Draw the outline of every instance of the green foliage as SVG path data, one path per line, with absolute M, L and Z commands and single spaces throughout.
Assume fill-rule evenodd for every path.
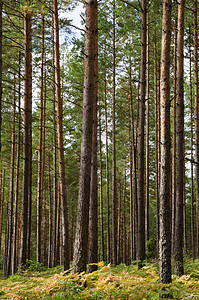
M 53 268 L 53 272 L 57 272 L 50 274 L 48 270 L 36 273 L 29 271 L 28 276 L 26 272 L 10 277 L 9 279 L 0 281 L 0 295 L 1 299 L 21 298 L 36 299 L 105 299 L 154 299 L 159 299 L 160 293 L 165 291 L 175 299 L 197 299 L 199 287 L 198 276 L 199 260 L 194 261 L 188 260 L 185 263 L 185 273 L 182 277 L 172 276 L 172 283 L 167 285 L 159 284 L 159 280 L 157 262 L 152 264 L 146 263 L 144 267 L 138 271 L 136 264 L 128 266 L 122 264 L 114 268 L 107 266 L 103 266 L 103 264 L 99 264 L 99 270 L 91 274 L 85 274 L 61 273 L 59 268 Z M 32 262 L 30 263 L 31 268 L 41 268 Z

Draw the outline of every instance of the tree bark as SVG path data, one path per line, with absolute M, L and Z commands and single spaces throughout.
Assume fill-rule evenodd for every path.
M 174 75 L 173 82 L 173 140 L 172 159 L 172 253 L 174 253 L 175 229 L 175 225 L 176 205 L 176 78 L 177 58 L 177 21 L 175 18 L 174 35 L 174 64 L 173 71 Z
M 44 50 L 45 46 L 44 41 L 44 16 L 42 16 L 42 41 L 41 62 L 41 77 L 40 98 L 40 108 L 39 129 L 39 138 L 38 159 L 38 173 L 37 194 L 37 262 L 41 262 L 41 242 L 42 236 L 41 238 L 42 232 L 41 233 L 42 216 L 42 199 L 43 193 L 42 189 L 43 185 L 43 172 L 42 168 L 43 164 L 42 165 L 43 153 L 43 112 L 44 108 L 43 108 L 44 78 Z
M 53 82 L 52 86 L 53 98 L 53 228 L 52 249 L 52 265 L 53 267 L 57 266 L 57 243 L 56 245 L 57 239 L 57 234 L 56 236 L 57 230 L 57 219 L 58 199 L 58 194 L 57 189 L 58 191 L 57 174 L 57 139 L 56 132 L 57 134 L 56 121 L 56 107 L 55 86 L 55 61 L 54 40 L 54 29 L 52 25 L 52 59 L 53 67 L 52 71 L 53 75 Z M 53 0 L 52 1 L 52 9 L 53 7 Z M 52 19 L 53 17 L 53 12 L 52 14 Z
M 176 92 L 176 205 L 175 228 L 175 236 L 174 259 L 175 263 L 174 267 L 176 276 L 182 276 L 184 271 L 183 270 L 183 208 L 183 198 L 184 166 L 184 155 L 183 151 L 184 141 L 184 107 L 183 84 L 183 55 L 184 33 L 184 9 L 185 1 L 181 0 L 178 9 L 178 22 L 177 45 L 177 69 Z
M 196 186 L 196 213 L 197 211 L 196 218 L 197 222 L 196 226 L 197 238 L 196 256 L 199 257 L 199 111 L 198 107 L 199 105 L 198 80 L 198 44 L 197 40 L 198 36 L 197 29 L 197 0 L 194 0 L 194 77 L 195 97 L 194 95 L 195 101 L 194 113 L 195 123 L 195 158 L 196 164 L 195 168 Z
M 115 266 L 117 265 L 117 218 L 116 216 L 117 212 L 116 201 L 117 203 L 116 178 L 116 143 L 115 124 L 115 91 L 116 87 L 115 85 L 116 75 L 115 71 L 116 65 L 115 42 L 115 28 L 116 24 L 115 19 L 115 13 L 116 7 L 115 0 L 113 0 L 113 74 L 112 81 L 113 79 L 112 86 L 112 265 Z
M 158 258 L 159 248 L 159 168 L 158 151 L 159 145 L 158 132 L 159 128 L 158 117 L 158 102 L 159 104 L 158 97 L 158 83 L 157 64 L 157 45 L 156 36 L 156 32 L 155 30 L 155 34 L 154 53 L 154 88 L 155 108 L 155 160 L 156 180 L 156 255 Z
M 14 183 L 15 163 L 15 114 L 16 108 L 15 110 L 16 104 L 16 85 L 15 74 L 14 76 L 14 85 L 13 106 L 12 127 L 11 149 L 11 158 L 10 179 L 10 190 L 8 208 L 7 230 L 7 253 L 5 253 L 6 264 L 6 268 L 4 270 L 4 277 L 9 277 L 12 273 L 12 257 L 13 227 L 13 216 L 14 188 Z
M 195 231 L 194 204 L 194 191 L 193 164 L 193 158 L 194 160 L 193 153 L 193 101 L 192 82 L 192 64 L 191 45 L 192 47 L 191 38 L 191 31 L 189 34 L 190 41 L 189 44 L 189 51 L 190 57 L 189 61 L 190 65 L 190 117 L 191 135 L 191 238 L 192 252 L 192 256 L 194 260 L 196 256 L 195 249 Z
M 149 68 L 150 63 L 149 60 L 149 8 L 147 8 L 147 14 L 146 18 L 147 18 L 146 24 L 147 28 L 146 38 L 147 40 L 146 45 L 147 43 L 146 60 L 147 64 L 146 71 L 147 75 L 146 86 L 146 188 L 145 207 L 145 242 L 149 240 L 149 115 L 150 91 L 150 87 Z
M 171 214 L 170 191 L 170 86 L 169 82 L 170 76 L 170 54 L 171 32 L 171 11 L 172 5 L 171 0 L 167 0 L 163 2 L 162 38 L 161 59 L 161 75 L 160 82 L 161 126 L 161 165 L 160 169 L 161 173 L 160 180 L 160 231 L 159 254 L 159 279 L 161 283 L 171 283 Z
M 67 203 L 66 187 L 65 168 L 64 154 L 63 135 L 63 105 L 61 96 L 60 73 L 59 50 L 59 30 L 58 15 L 57 0 L 53 0 L 54 16 L 54 26 L 55 48 L 55 85 L 56 89 L 57 111 L 57 126 L 58 142 L 59 164 L 60 191 L 61 195 L 62 220 L 63 244 L 62 243 L 63 250 L 63 259 L 64 257 L 63 266 L 64 270 L 68 270 L 70 266 L 69 255 L 69 231 L 68 226 Z
M 139 116 L 138 151 L 138 226 L 137 247 L 137 251 L 138 269 L 142 267 L 142 263 L 145 259 L 145 212 L 144 189 L 144 136 L 145 114 L 145 103 L 146 81 L 146 12 L 147 14 L 146 0 L 142 0 L 142 22 L 141 43 L 142 47 L 141 48 L 141 84 L 140 89 Z
M 101 241 L 101 257 L 102 261 L 105 261 L 105 253 L 104 236 L 104 226 L 103 209 L 103 192 L 102 169 L 102 150 L 101 141 L 102 143 L 101 136 L 101 119 L 99 116 L 99 143 L 100 161 L 100 217 Z
M 108 141 L 108 130 L 107 111 L 107 100 L 106 83 L 106 79 L 105 77 L 104 84 L 104 95 L 105 113 L 105 126 L 106 144 L 106 190 L 107 208 L 107 263 L 110 263 L 111 259 L 111 255 L 110 240 L 110 210 L 109 205 L 110 207 L 109 192 L 109 160 Z
M 137 148 L 137 143 L 134 131 L 134 115 L 133 102 L 132 87 L 132 83 L 131 64 L 130 62 L 129 75 L 130 99 L 130 107 L 131 129 L 131 144 L 132 150 L 131 148 L 132 156 L 132 168 L 133 184 L 131 188 L 133 187 L 133 193 L 130 199 L 130 237 L 131 261 L 136 259 L 136 241 L 138 237 L 138 209 L 137 188 L 137 160 L 136 162 L 137 154 L 136 156 Z M 138 112 L 139 110 L 137 106 L 137 115 L 136 124 L 138 120 Z M 139 98 L 139 86 L 138 88 L 138 100 Z M 136 133 L 137 131 L 137 124 L 136 126 Z
M 49 228 L 48 233 L 49 231 L 48 246 L 48 268 L 52 267 L 52 225 L 53 221 L 52 216 L 52 186 L 51 179 L 50 168 L 51 164 L 50 159 L 50 150 L 48 147 L 48 179 L 49 197 Z
M 80 166 L 79 189 L 76 232 L 74 252 L 73 271 L 74 273 L 86 271 L 86 266 L 88 258 L 88 235 L 89 213 L 90 186 L 91 172 L 92 147 L 93 115 L 93 104 L 95 84 L 95 62 L 96 56 L 95 43 L 97 31 L 96 22 L 95 18 L 97 17 L 96 11 L 97 9 L 97 1 L 90 0 L 85 3 L 85 11 L 86 15 L 85 26 L 85 39 L 84 62 L 84 83 L 83 106 L 82 129 L 81 158 Z
M 95 26 L 96 33 L 94 37 L 95 38 L 94 43 L 95 43 L 94 48 L 95 53 L 94 62 L 94 87 L 93 110 L 93 123 L 92 144 L 92 152 L 91 175 L 90 199 L 89 216 L 89 272 L 97 271 L 98 251 L 98 179 L 97 172 L 98 168 L 97 163 L 97 116 L 98 92 L 98 23 L 97 5 L 93 13 L 97 14 L 93 17 L 95 21 L 94 27 Z
M 126 248 L 127 250 L 126 243 L 126 219 L 125 208 L 126 192 L 126 170 L 125 168 L 124 184 L 123 194 L 122 209 L 122 217 L 123 221 L 122 225 L 123 229 L 123 234 L 122 239 L 123 237 L 122 244 L 123 245 L 122 248 L 123 251 L 122 256 L 122 263 L 126 263 L 127 259 L 126 261 Z
M 18 93 L 18 125 L 17 144 L 17 153 L 16 172 L 16 177 L 15 194 L 15 198 L 14 205 L 15 209 L 14 214 L 13 235 L 13 248 L 12 267 L 12 276 L 17 270 L 17 249 L 18 229 L 18 208 L 19 188 L 19 182 L 20 162 L 20 153 L 21 145 L 20 147 L 21 139 L 20 141 L 21 131 L 21 78 L 20 80 L 21 72 L 21 52 L 19 52 L 19 67 L 18 78 L 19 82 Z
M 25 83 L 24 96 L 24 136 L 23 159 L 23 185 L 22 208 L 22 222 L 21 239 L 20 260 L 20 264 L 26 266 L 27 252 L 28 228 L 28 213 L 27 215 L 29 204 L 29 200 L 30 178 L 30 155 L 31 151 L 30 147 L 31 143 L 31 128 L 32 96 L 32 74 L 31 51 L 31 13 L 28 6 L 24 16 L 25 40 L 25 70 L 24 79 Z

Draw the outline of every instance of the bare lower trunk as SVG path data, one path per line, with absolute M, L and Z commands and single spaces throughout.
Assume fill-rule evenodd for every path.
M 92 263 L 89 266 L 89 272 L 97 271 L 97 266 L 96 264 L 98 260 L 98 179 L 97 172 L 98 168 L 97 163 L 97 115 L 98 93 L 98 30 L 95 35 L 94 48 L 95 48 L 94 73 L 94 87 L 93 110 L 93 122 L 92 145 L 92 154 L 91 177 L 90 197 L 89 218 L 89 263 Z M 98 25 L 97 22 L 98 18 L 97 13 L 97 6 L 94 12 L 96 15 L 92 17 L 95 19 L 96 24 L 94 25 L 97 31 Z
M 146 4 L 146 0 L 142 0 L 142 24 L 141 43 L 142 47 L 141 48 L 141 79 L 140 94 L 139 125 L 138 148 L 138 227 L 137 246 L 137 250 L 138 268 L 142 268 L 142 263 L 145 259 L 145 225 L 144 227 L 145 222 L 144 187 L 144 140 L 145 106 L 145 101 L 146 79 L 146 15 L 147 9 Z
M 32 102 L 32 75 L 31 52 L 31 14 L 28 7 L 25 13 L 24 19 L 25 35 L 25 73 L 24 78 L 25 82 L 24 101 L 24 134 L 23 163 L 23 185 L 22 208 L 22 223 L 21 238 L 20 261 L 21 266 L 26 264 L 27 254 L 28 232 L 28 213 L 27 215 L 29 205 L 30 177 L 30 160 L 31 148 L 30 150 L 31 142 L 31 124 Z
M 178 23 L 177 46 L 177 65 L 176 100 L 176 205 L 175 228 L 175 245 L 174 247 L 175 273 L 178 276 L 182 276 L 184 271 L 183 270 L 183 208 L 183 198 L 184 166 L 184 153 L 183 149 L 184 145 L 184 106 L 183 83 L 183 51 L 184 29 L 184 7 L 185 1 L 181 0 L 178 9 Z
M 117 266 L 117 216 L 116 218 L 117 213 L 117 209 L 116 202 L 117 204 L 116 173 L 116 145 L 115 120 L 115 91 L 116 87 L 115 84 L 116 76 L 115 69 L 116 65 L 115 42 L 115 25 L 116 27 L 115 20 L 115 8 L 116 10 L 115 0 L 113 2 L 113 70 L 112 99 L 112 262 L 113 266 Z
M 198 258 L 199 256 L 199 111 L 198 107 L 199 105 L 198 80 L 198 44 L 197 40 L 198 36 L 197 31 L 197 0 L 194 0 L 194 74 L 195 100 L 194 114 L 195 122 L 195 158 L 196 164 L 195 168 L 196 186 L 196 218 L 197 222 L 196 226 L 197 238 L 197 246 L 196 253 Z
M 110 250 L 111 252 L 110 245 L 110 219 L 109 196 L 109 161 L 108 142 L 108 134 L 107 109 L 106 89 L 106 79 L 105 77 L 104 84 L 104 94 L 105 112 L 105 123 L 106 141 L 106 189 L 107 207 L 107 263 L 110 263 L 111 259 L 110 256 L 111 258 Z
M 150 84 L 149 72 L 149 68 L 150 64 L 149 59 L 149 9 L 147 12 L 147 44 L 146 59 L 147 65 L 146 69 L 147 71 L 146 90 L 146 136 L 146 189 L 145 208 L 145 241 L 148 241 L 149 239 L 149 113 L 150 93 L 150 89 L 149 82 Z
M 70 266 L 69 257 L 69 231 L 68 226 L 67 203 L 66 187 L 65 168 L 64 154 L 63 135 L 63 106 L 61 94 L 60 73 L 59 50 L 59 30 L 58 15 L 57 0 L 53 0 L 54 8 L 54 25 L 55 47 L 55 77 L 56 89 L 57 111 L 57 126 L 58 142 L 59 164 L 60 191 L 61 197 L 62 219 L 61 217 L 62 222 L 63 244 L 62 243 L 63 251 L 63 259 L 64 257 L 63 266 L 64 270 L 68 270 Z
M 189 46 L 190 61 L 189 59 L 190 65 L 190 117 L 191 135 L 191 238 L 192 252 L 192 256 L 194 260 L 196 256 L 195 251 L 195 234 L 194 207 L 194 190 L 193 171 L 193 158 L 194 160 L 193 153 L 193 101 L 192 82 L 192 64 L 191 45 L 192 47 L 191 40 L 191 31 L 189 34 L 190 41 Z
M 74 273 L 86 271 L 86 266 L 88 258 L 88 235 L 89 213 L 90 189 L 91 170 L 92 148 L 92 140 L 93 118 L 93 109 L 95 69 L 95 53 L 96 55 L 95 46 L 96 46 L 95 37 L 97 33 L 96 21 L 97 13 L 96 15 L 97 1 L 90 0 L 85 3 L 86 17 L 85 47 L 84 64 L 84 85 L 83 106 L 82 129 L 81 158 L 80 166 L 79 189 L 76 232 L 74 252 L 73 271 Z
M 160 231 L 159 254 L 159 279 L 161 283 L 171 283 L 171 212 L 170 189 L 170 87 L 169 83 L 170 75 L 170 54 L 171 32 L 171 10 L 172 4 L 170 0 L 168 0 L 163 2 L 163 10 L 162 33 L 161 63 L 160 95 L 161 105 L 161 163 L 160 194 Z
M 103 191 L 102 170 L 102 155 L 101 138 L 101 118 L 99 118 L 99 141 L 100 159 L 100 218 L 101 236 L 101 257 L 102 261 L 105 261 L 105 253 L 104 236 L 104 226 L 103 209 Z

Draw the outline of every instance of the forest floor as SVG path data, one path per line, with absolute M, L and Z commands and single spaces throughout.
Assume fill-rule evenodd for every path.
M 6 280 L 0 279 L 0 299 L 88 299 L 159 299 L 159 294 L 163 285 L 159 285 L 158 272 L 158 262 L 148 263 L 138 272 L 136 264 L 127 266 L 121 264 L 115 268 L 109 266 L 105 266 L 103 262 L 98 264 L 98 270 L 90 274 L 83 273 L 78 275 L 71 272 L 62 272 L 61 267 L 47 269 L 31 261 L 29 268 L 25 271 L 20 271 L 15 275 L 10 277 Z M 164 287 L 174 299 L 199 299 L 199 260 L 185 260 L 185 274 L 181 277 L 172 276 L 172 283 Z

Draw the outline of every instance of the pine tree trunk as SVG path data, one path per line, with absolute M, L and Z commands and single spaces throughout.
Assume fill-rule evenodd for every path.
M 174 64 L 173 71 L 174 75 L 173 82 L 173 140 L 172 159 L 172 253 L 174 253 L 175 229 L 175 225 L 176 205 L 176 78 L 177 58 L 177 21 L 175 18 L 174 35 L 174 61 L 173 66 Z
M 52 216 L 52 188 L 51 179 L 50 168 L 51 164 L 50 157 L 50 150 L 48 147 L 48 180 L 49 198 L 49 228 L 48 233 L 49 231 L 48 246 L 48 268 L 51 268 L 52 266 L 52 221 L 53 223 Z
M 18 208 L 19 188 L 19 182 L 20 162 L 20 153 L 21 145 L 20 147 L 21 139 L 20 141 L 21 133 L 21 82 L 20 78 L 21 74 L 21 65 L 20 67 L 21 61 L 21 54 L 19 51 L 19 70 L 18 74 L 19 80 L 18 99 L 18 125 L 17 144 L 17 153 L 16 172 L 16 177 L 15 194 L 15 198 L 14 205 L 15 209 L 14 216 L 13 235 L 13 251 L 12 270 L 12 276 L 17 270 L 17 249 L 18 229 Z
M 44 251 L 43 260 L 44 265 L 47 266 L 48 250 L 47 243 L 48 245 L 47 240 L 47 214 L 46 201 L 47 203 L 46 199 L 46 195 L 42 196 L 44 197 L 44 213 L 43 228 L 43 247 Z
M 71 216 L 70 231 L 70 261 L 73 261 L 73 240 L 74 224 L 74 219 L 73 208 L 70 209 L 72 209 Z
M 158 120 L 158 86 L 157 61 L 157 48 L 156 33 L 155 31 L 155 35 L 154 54 L 154 88 L 155 108 L 155 160 L 156 180 L 156 257 L 158 257 L 159 251 L 159 169 L 158 150 L 159 146 L 158 133 L 158 129 L 159 125 Z
M 146 60 L 147 64 L 146 71 L 147 71 L 146 90 L 146 189 L 145 208 L 145 242 L 149 240 L 149 114 L 150 90 L 149 81 L 150 83 L 149 72 L 149 64 L 150 66 L 149 57 L 149 10 L 147 10 L 147 17 L 146 15 L 147 21 L 147 43 Z
M 60 190 L 60 184 L 58 181 L 58 196 L 57 209 L 57 213 L 56 211 L 57 215 L 56 220 L 57 220 L 56 227 L 56 256 L 55 261 L 56 259 L 57 264 L 60 264 L 61 263 L 60 258 L 60 213 L 61 207 L 60 209 L 61 204 L 60 201 L 61 203 L 60 197 L 61 199 Z
M 175 236 L 174 257 L 175 265 L 174 267 L 176 276 L 182 276 L 184 272 L 183 269 L 183 207 L 183 197 L 184 165 L 184 155 L 183 151 L 184 139 L 184 106 L 183 83 L 183 61 L 184 27 L 184 9 L 185 1 L 181 0 L 178 9 L 178 22 L 177 45 L 177 69 L 176 92 L 176 205 L 175 228 Z
M 42 16 L 42 42 L 41 63 L 41 78 L 40 99 L 40 108 L 39 129 L 39 138 L 38 159 L 38 173 L 37 194 L 37 262 L 41 262 L 41 242 L 42 236 L 41 238 L 42 232 L 41 234 L 42 213 L 42 197 L 43 191 L 42 193 L 43 178 L 42 176 L 43 172 L 42 168 L 42 164 L 43 152 L 42 154 L 43 148 L 43 109 L 44 111 L 43 104 L 43 99 L 44 87 L 43 89 L 44 83 L 44 46 L 45 48 L 44 41 L 44 16 Z
M 194 74 L 195 100 L 194 114 L 195 122 L 195 158 L 196 164 L 195 168 L 196 186 L 196 213 L 197 211 L 196 218 L 197 222 L 196 227 L 197 237 L 197 241 L 196 254 L 198 258 L 199 256 L 199 108 L 198 110 L 199 103 L 198 82 L 198 44 L 197 40 L 198 36 L 197 31 L 197 0 L 194 0 Z
M 100 217 L 101 241 L 101 255 L 102 261 L 105 261 L 105 253 L 104 236 L 104 228 L 103 211 L 103 189 L 102 172 L 102 157 L 101 136 L 101 118 L 99 118 L 99 143 L 100 161 Z
M 106 84 L 106 79 L 105 77 L 104 84 L 104 94 L 105 112 L 105 126 L 106 144 L 106 190 L 107 208 L 107 263 L 110 263 L 111 259 L 110 238 L 110 211 L 109 204 L 110 206 L 109 195 L 109 160 L 108 141 L 108 132 L 107 109 Z
M 23 144 L 24 142 L 23 153 L 23 184 L 22 207 L 22 224 L 21 237 L 20 260 L 20 264 L 25 266 L 27 257 L 28 225 L 28 221 L 30 222 L 30 218 L 29 221 L 27 212 L 30 212 L 29 206 L 30 176 L 30 160 L 31 148 L 30 150 L 31 142 L 31 123 L 32 101 L 32 83 L 31 85 L 32 77 L 31 50 L 31 13 L 28 7 L 24 17 L 25 39 L 25 71 L 24 78 L 25 82 L 24 99 L 24 139 Z
M 117 264 L 120 264 L 121 262 L 121 251 L 120 247 L 121 231 L 121 180 L 119 180 L 118 187 L 118 195 L 117 212 Z
M 190 66 L 190 118 L 191 136 L 191 239 L 192 253 L 192 257 L 194 260 L 196 256 L 195 251 L 195 231 L 194 204 L 194 190 L 193 171 L 193 158 L 194 160 L 193 153 L 193 101 L 192 82 L 192 64 L 191 45 L 192 47 L 191 38 L 191 31 L 189 34 L 190 41 L 189 44 L 189 52 L 190 58 L 189 62 Z
M 171 32 L 171 12 L 172 4 L 170 0 L 163 1 L 162 39 L 161 58 L 161 75 L 160 82 L 161 126 L 161 165 L 160 170 L 161 174 L 160 183 L 160 231 L 159 254 L 159 277 L 160 283 L 171 283 L 171 214 L 170 191 L 170 86 L 169 82 L 170 76 L 170 54 Z M 160 296 L 164 297 L 166 293 Z
M 93 122 L 92 145 L 92 152 L 91 175 L 90 199 L 89 215 L 89 263 L 92 263 L 89 266 L 89 272 L 96 271 L 98 267 L 96 264 L 98 260 L 98 182 L 97 169 L 98 171 L 97 162 L 97 119 L 98 85 L 98 26 L 97 22 L 98 22 L 97 6 L 93 13 L 97 14 L 94 16 L 95 22 L 94 26 L 96 30 L 94 45 L 95 52 L 94 63 L 94 87 L 93 110 Z
M 132 86 L 132 82 L 131 65 L 130 63 L 129 74 L 130 98 L 130 108 L 131 128 L 131 140 L 132 146 L 131 144 L 132 150 L 132 162 L 133 182 L 133 194 L 130 200 L 130 242 L 131 248 L 130 246 L 131 252 L 131 261 L 136 259 L 136 242 L 135 242 L 138 237 L 138 219 L 137 188 L 137 165 L 136 160 L 137 154 L 136 156 L 137 143 L 136 138 L 134 132 L 134 117 L 133 113 L 134 113 L 133 107 Z M 139 109 L 137 107 L 137 116 L 136 123 L 138 119 L 138 111 Z M 136 126 L 136 133 L 137 131 L 137 124 Z M 139 98 L 139 93 L 138 95 L 138 100 Z
M 13 106 L 12 127 L 11 149 L 11 158 L 10 179 L 10 190 L 8 208 L 7 229 L 7 253 L 5 253 L 6 265 L 6 267 L 4 271 L 4 277 L 8 277 L 11 275 L 12 271 L 11 269 L 12 265 L 11 266 L 12 260 L 12 246 L 13 238 L 12 240 L 13 234 L 13 212 L 14 192 L 14 183 L 15 163 L 15 116 L 16 96 L 16 85 L 15 74 L 14 77 L 14 85 Z
M 142 267 L 142 263 L 145 259 L 145 212 L 144 189 L 144 136 L 145 114 L 145 102 L 146 80 L 146 14 L 147 10 L 146 5 L 146 0 L 142 0 L 142 22 L 141 43 L 142 47 L 141 48 L 141 84 L 140 89 L 139 118 L 138 151 L 138 227 L 137 232 L 138 230 L 137 243 L 137 251 L 138 269 Z
M 53 74 L 53 86 L 52 84 L 53 90 L 52 88 L 53 96 L 53 228 L 52 249 L 52 265 L 53 267 L 57 266 L 57 243 L 56 245 L 57 239 L 57 234 L 56 236 L 57 228 L 57 220 L 58 200 L 58 194 L 57 189 L 58 191 L 57 174 L 57 139 L 56 132 L 57 134 L 56 121 L 56 107 L 55 86 L 55 67 L 54 69 L 55 64 L 55 60 L 54 41 L 54 29 L 52 25 L 52 58 L 53 68 L 52 72 Z M 53 7 L 53 0 L 52 1 L 52 9 Z M 53 15 L 52 13 L 52 17 L 53 19 Z
M 116 183 L 116 145 L 115 124 L 115 91 L 116 87 L 115 85 L 116 75 L 115 70 L 116 64 L 115 59 L 116 61 L 115 46 L 115 25 L 116 27 L 115 20 L 115 8 L 116 10 L 115 0 L 113 0 L 113 74 L 112 76 L 113 80 L 112 87 L 113 91 L 112 92 L 112 265 L 115 266 L 117 265 L 117 222 L 116 213 L 117 215 L 116 209 L 117 211 L 116 204 L 117 200 Z
M 96 19 L 97 1 L 90 0 L 85 3 L 86 21 L 85 43 L 84 58 L 84 83 L 83 106 L 82 129 L 81 158 L 80 166 L 79 189 L 76 232 L 74 252 L 73 271 L 74 273 L 86 271 L 86 266 L 88 258 L 88 235 L 89 213 L 90 186 L 91 172 L 92 146 L 93 104 L 95 85 L 95 69 L 96 49 L 95 51 L 97 29 L 96 25 L 97 23 Z
M 63 137 L 63 105 L 61 96 L 60 73 L 59 50 L 59 30 L 58 15 L 57 0 L 53 0 L 54 8 L 54 25 L 55 47 L 55 79 L 57 107 L 57 128 L 58 140 L 59 166 L 60 188 L 61 197 L 62 219 L 63 243 L 62 245 L 63 249 L 63 256 L 64 260 L 63 265 L 64 270 L 68 270 L 70 266 L 69 257 L 69 231 L 68 226 L 67 203 L 66 187 L 65 168 L 64 154 Z
M 126 192 L 126 170 L 125 168 L 124 184 L 123 197 L 122 208 L 123 224 L 122 222 L 123 228 L 123 237 L 122 235 L 123 241 L 122 240 L 123 244 L 123 248 L 122 246 L 123 253 L 122 258 L 122 263 L 126 264 L 126 219 L 125 208 Z

